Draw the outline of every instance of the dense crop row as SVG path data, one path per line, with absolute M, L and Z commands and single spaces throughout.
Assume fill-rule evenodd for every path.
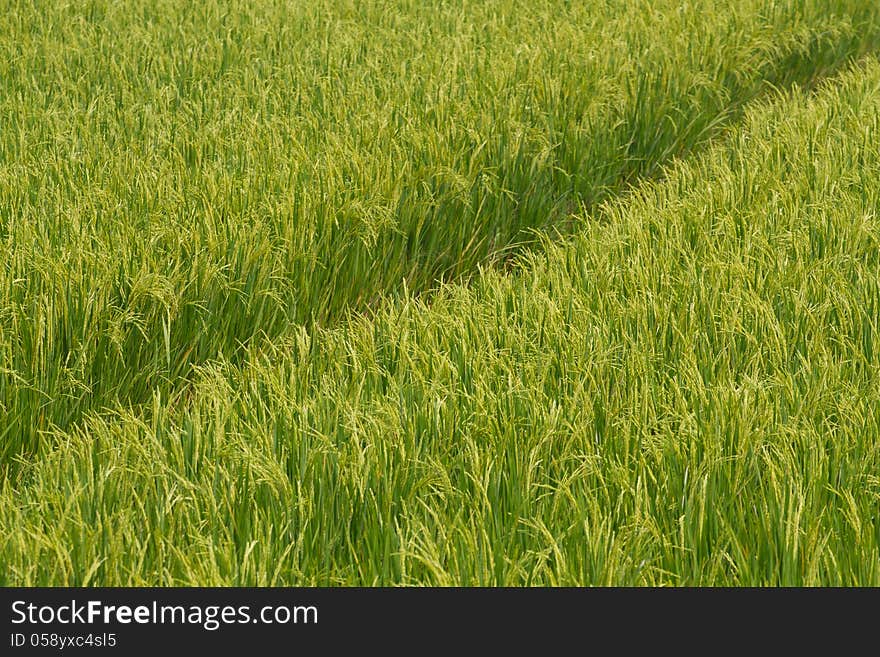
M 807 82 L 872 46 L 877 38 L 876 3 L 864 0 L 549 1 L 428 2 L 399 0 L 360 2 L 134 2 L 40 3 L 3 1 L 0 13 L 0 411 L 0 462 L 37 452 L 39 436 L 55 427 L 71 429 L 86 411 L 144 403 L 157 391 L 165 397 L 180 395 L 193 364 L 241 356 L 241 346 L 288 332 L 292 326 L 340 320 L 346 308 L 370 308 L 382 294 L 427 289 L 438 280 L 471 272 L 478 263 L 501 259 L 543 227 L 566 227 L 573 211 L 596 203 L 711 136 L 770 83 Z
M 243 366 L 215 364 L 203 370 L 185 406 L 171 407 L 158 396 L 147 413 L 125 411 L 93 418 L 25 472 L 27 485 L 7 485 L 0 499 L 0 573 L 4 583 L 263 583 L 583 584 L 588 583 L 789 584 L 880 584 L 880 325 L 880 64 L 872 60 L 811 95 L 803 91 L 748 111 L 744 125 L 721 144 L 676 166 L 664 181 L 643 184 L 629 198 L 605 204 L 579 224 L 576 237 L 526 256 L 511 275 L 487 270 L 468 286 L 447 285 L 428 302 L 410 298 L 331 329 L 294 329 L 271 347 L 254 348 Z

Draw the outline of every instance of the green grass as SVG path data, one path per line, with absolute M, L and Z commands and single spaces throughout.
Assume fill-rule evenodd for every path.
M 338 324 L 349 310 L 374 310 L 386 295 L 405 297 L 472 273 L 479 264 L 502 265 L 544 230 L 567 232 L 582 214 L 718 134 L 753 99 L 775 85 L 808 84 L 876 45 L 880 28 L 876 3 L 868 0 L 681 0 L 584 2 L 497 0 L 478 2 L 371 1 L 367 2 L 184 2 L 180 0 L 66 3 L 1 1 L 0 6 L 0 384 L 0 468 L 15 478 L 14 458 L 39 459 L 55 445 L 40 440 L 75 428 L 85 414 L 119 406 L 136 410 L 157 394 L 183 404 L 194 367 L 221 358 L 240 363 L 244 350 L 296 330 Z
M 429 297 L 405 296 L 330 327 L 293 326 L 270 342 L 250 345 L 246 359 L 220 359 L 201 367 L 186 397 L 169 400 L 156 391 L 149 405 L 93 414 L 81 425 L 52 435 L 51 447 L 0 492 L 0 584 L 534 584 L 880 585 L 880 129 L 880 62 L 870 59 L 812 92 L 796 90 L 749 108 L 739 128 L 704 152 L 676 163 L 664 177 L 578 215 L 571 238 L 519 256 L 509 273 L 485 268 L 467 284 L 447 284 Z

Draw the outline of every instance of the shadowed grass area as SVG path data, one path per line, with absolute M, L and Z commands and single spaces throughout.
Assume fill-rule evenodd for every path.
M 429 289 L 439 281 L 468 274 L 534 240 L 536 229 L 569 227 L 573 210 L 593 206 L 711 137 L 769 85 L 806 84 L 874 46 L 878 37 L 877 3 L 862 0 L 610 1 L 585 3 L 494 0 L 487 2 L 206 2 L 196 7 L 179 0 L 141 2 L 25 3 L 5 1 L 0 19 L 0 285 L 0 464 L 17 455 L 39 459 L 39 436 L 75 426 L 85 412 L 180 395 L 195 366 L 219 357 L 238 360 L 245 346 L 284 334 L 293 325 L 329 325 L 391 293 Z
M 797 91 L 748 111 L 742 127 L 705 153 L 677 164 L 662 181 L 643 184 L 626 198 L 600 206 L 571 239 L 523 257 L 512 276 L 485 270 L 468 285 L 446 285 L 427 303 L 404 299 L 332 329 L 298 330 L 252 353 L 242 368 L 218 363 L 203 368 L 187 403 L 171 408 L 157 395 L 149 412 L 122 411 L 95 416 L 71 434 L 54 436 L 55 449 L 25 471 L 26 486 L 5 482 L 0 499 L 0 584 L 531 584 L 880 585 L 880 343 L 877 339 L 880 286 L 880 64 L 872 59 L 811 94 Z

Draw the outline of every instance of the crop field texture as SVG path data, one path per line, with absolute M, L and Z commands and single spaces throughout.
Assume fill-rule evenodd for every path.
M 97 585 L 880 585 L 880 61 L 880 7 L 872 0 L 463 1 L 143 2 L 0 2 L 0 584 Z

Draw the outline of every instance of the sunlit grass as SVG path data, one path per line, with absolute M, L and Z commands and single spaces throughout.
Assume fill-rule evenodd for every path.
M 509 273 L 485 268 L 466 285 L 446 285 L 429 298 L 403 297 L 380 304 L 375 313 L 324 328 L 291 326 L 237 360 L 221 358 L 201 368 L 186 399 L 169 400 L 156 391 L 148 405 L 95 414 L 78 427 L 52 435 L 52 447 L 0 493 L 0 582 L 8 584 L 549 584 L 880 585 L 880 318 L 880 63 L 870 60 L 812 92 L 794 91 L 749 109 L 741 126 L 705 152 L 676 163 L 666 176 L 576 216 L 571 238 L 522 255 Z
M 473 273 L 478 264 L 497 264 L 536 239 L 536 229 L 568 232 L 582 208 L 589 209 L 713 137 L 770 85 L 807 84 L 875 45 L 878 34 L 875 3 L 864 0 L 681 0 L 584 2 L 499 0 L 476 2 L 369 1 L 243 2 L 5 2 L 0 3 L 0 383 L 0 469 L 17 457 L 40 458 L 40 436 L 74 428 L 85 412 L 147 404 L 154 394 L 182 403 L 194 364 L 241 359 L 242 347 L 280 337 L 296 326 L 332 325 L 343 320 L 347 309 L 373 309 L 384 295 L 418 292 Z

